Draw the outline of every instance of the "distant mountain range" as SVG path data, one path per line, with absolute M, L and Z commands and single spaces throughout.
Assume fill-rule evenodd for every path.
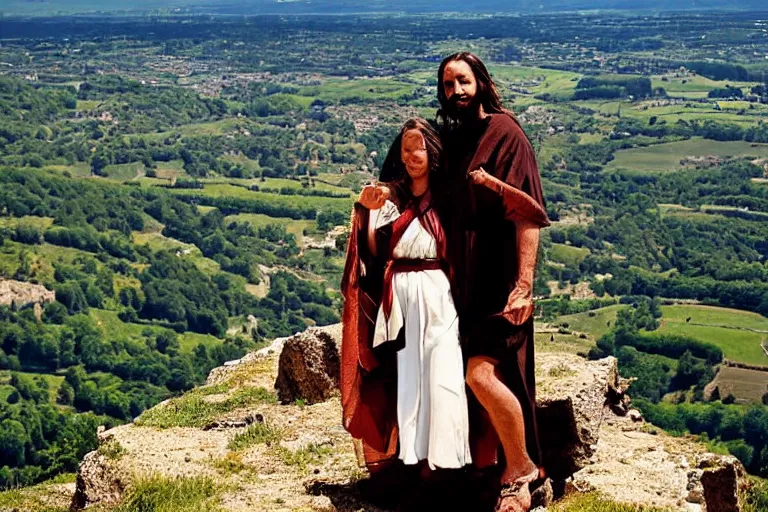
M 739 10 L 767 10 L 765 0 L 478 0 L 472 1 L 458 0 L 220 0 L 5 0 L 0 3 L 0 13 L 7 15 L 40 15 L 57 13 L 173 11 L 226 14 L 263 14 L 270 13 L 293 14 L 336 14 L 374 12 L 398 12 L 417 13 L 440 12 L 516 12 L 525 13 L 572 10 L 662 10 L 666 11 L 710 9 Z

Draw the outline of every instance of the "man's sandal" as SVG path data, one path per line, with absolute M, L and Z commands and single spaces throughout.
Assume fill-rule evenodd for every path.
M 539 478 L 539 468 L 528 475 L 519 478 L 513 482 L 509 482 L 502 485 L 500 493 L 495 509 L 496 512 L 500 512 L 502 507 L 509 498 L 514 498 L 514 507 L 510 512 L 526 512 L 530 509 L 532 497 L 529 488 L 529 484 L 535 481 Z

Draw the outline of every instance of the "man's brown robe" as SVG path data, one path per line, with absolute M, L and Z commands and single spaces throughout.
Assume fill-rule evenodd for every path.
M 519 123 L 508 114 L 492 114 L 483 119 L 468 123 L 444 135 L 443 146 L 446 150 L 447 175 L 442 182 L 445 186 L 442 213 L 450 224 L 448 242 L 455 275 L 454 285 L 465 353 L 477 354 L 477 343 L 486 344 L 489 336 L 508 336 L 504 329 L 499 329 L 498 320 L 489 322 L 491 316 L 502 312 L 518 277 L 516 227 L 505 216 L 508 211 L 498 190 L 473 184 L 467 173 L 481 167 L 492 176 L 524 192 L 544 209 L 544 198 L 534 152 Z M 535 417 L 535 388 L 533 318 L 523 324 L 518 341 L 511 344 L 500 365 L 504 380 L 521 403 L 526 423 L 527 450 L 534 463 L 542 464 Z M 473 440 L 496 434 L 481 422 L 485 417 L 475 400 L 470 412 L 471 430 L 474 426 Z M 499 443 L 475 442 L 473 453 L 474 460 L 489 460 L 488 453 L 478 453 L 481 449 L 497 451 Z

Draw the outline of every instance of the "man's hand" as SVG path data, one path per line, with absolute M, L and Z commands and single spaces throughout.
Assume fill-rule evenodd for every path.
M 532 291 L 523 287 L 516 286 L 509 295 L 507 303 L 502 313 L 502 315 L 514 325 L 522 325 L 530 318 L 534 311 L 535 306 L 532 295 Z
M 480 185 L 485 185 L 489 180 L 487 179 L 491 176 L 481 167 L 477 169 L 470 172 L 469 173 L 470 180 L 475 184 Z
M 366 185 L 361 192 L 358 201 L 361 205 L 370 210 L 380 209 L 390 197 L 390 189 L 381 185 Z

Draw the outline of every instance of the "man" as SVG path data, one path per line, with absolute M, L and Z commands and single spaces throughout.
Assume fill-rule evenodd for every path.
M 463 52 L 449 56 L 441 63 L 438 73 L 439 118 L 442 122 L 442 135 L 448 172 L 444 180 L 446 207 L 441 209 L 451 226 L 448 240 L 456 273 L 454 285 L 467 364 L 467 383 L 484 411 L 471 412 L 474 444 L 472 456 L 479 468 L 495 464 L 499 442 L 505 459 L 501 476 L 502 492 L 496 509 L 503 511 L 527 511 L 531 501 L 529 484 L 539 478 L 541 460 L 535 417 L 534 345 L 533 330 L 533 279 L 541 225 L 530 222 L 511 223 L 505 220 L 503 197 L 486 187 L 478 186 L 477 175 L 483 172 L 527 194 L 544 208 L 544 200 L 534 152 L 523 130 L 512 114 L 503 108 L 496 88 L 484 64 L 471 53 Z

